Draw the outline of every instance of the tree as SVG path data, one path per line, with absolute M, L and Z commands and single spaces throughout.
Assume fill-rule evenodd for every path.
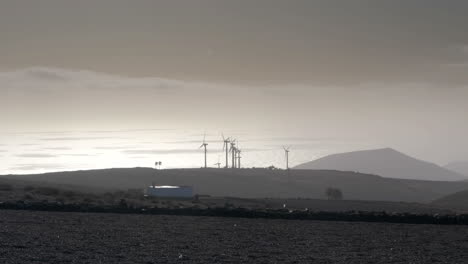
M 162 162 L 160 161 L 156 161 L 155 163 L 155 167 L 156 169 L 160 169 L 162 164 Z
M 341 190 L 337 188 L 335 188 L 330 187 L 326 189 L 325 193 L 329 201 L 330 200 L 342 200 L 343 198 L 343 194 Z

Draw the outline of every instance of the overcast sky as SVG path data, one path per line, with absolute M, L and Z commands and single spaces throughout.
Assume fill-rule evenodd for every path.
M 169 128 L 220 131 L 230 129 L 255 135 L 272 130 L 287 137 L 306 136 L 318 138 L 365 139 L 372 146 L 394 147 L 417 157 L 440 163 L 468 159 L 468 124 L 466 120 L 468 92 L 468 2 L 461 0 L 370 0 L 366 1 L 304 0 L 239 0 L 233 1 L 211 0 L 91 0 L 0 0 L 0 118 L 3 132 L 71 131 L 122 129 Z M 0 157 L 8 152 L 0 146 Z M 8 141 L 8 136 L 1 136 L 2 141 Z

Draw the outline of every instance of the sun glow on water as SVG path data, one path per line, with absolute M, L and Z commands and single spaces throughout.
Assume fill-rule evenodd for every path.
M 203 138 L 203 132 L 198 131 L 168 130 L 123 130 L 115 131 L 68 132 L 14 134 L 10 133 L 0 134 L 0 158 L 2 162 L 0 174 L 26 174 L 73 170 L 137 167 L 154 167 L 155 162 L 161 161 L 161 169 L 180 168 L 199 168 L 203 166 L 204 162 L 203 150 L 199 148 Z M 285 163 L 282 145 L 292 145 L 290 160 L 291 166 L 339 151 L 345 151 L 356 146 L 355 142 L 339 142 L 335 140 L 319 140 L 312 138 L 285 137 L 272 134 L 261 138 L 242 133 L 238 138 L 242 154 L 241 167 L 264 167 L 273 165 L 277 167 L 284 167 Z M 225 167 L 225 153 L 222 149 L 223 145 L 221 133 L 207 133 L 208 152 L 207 157 L 209 167 L 216 168 L 219 161 L 221 167 Z

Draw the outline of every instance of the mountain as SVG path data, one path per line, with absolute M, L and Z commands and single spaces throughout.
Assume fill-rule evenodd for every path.
M 51 173 L 35 175 L 14 175 L 0 176 L 0 179 L 13 179 L 41 183 L 82 186 L 84 190 L 100 188 L 104 191 L 133 189 L 134 188 L 142 189 L 153 183 L 160 185 L 189 185 L 194 187 L 195 193 L 222 197 L 226 196 L 248 198 L 303 198 L 326 199 L 325 190 L 329 187 L 339 188 L 343 193 L 344 199 L 355 200 L 412 202 L 427 203 L 449 194 L 468 189 L 468 182 L 438 182 L 383 178 L 379 176 L 352 172 L 324 170 L 292 170 L 288 172 L 284 170 L 252 169 L 183 169 L 157 170 L 149 168 L 132 168 L 130 169 L 113 169 Z
M 376 174 L 388 178 L 411 179 L 422 180 L 439 181 L 456 181 L 468 179 L 467 177 L 434 164 L 416 159 L 390 148 L 383 149 L 359 151 L 347 153 L 330 155 L 323 158 L 296 166 L 294 169 L 324 169 L 346 171 L 354 171 L 364 173 Z
M 460 161 L 458 162 L 453 162 L 446 165 L 445 168 L 456 172 L 460 174 L 465 175 L 468 179 L 468 161 Z

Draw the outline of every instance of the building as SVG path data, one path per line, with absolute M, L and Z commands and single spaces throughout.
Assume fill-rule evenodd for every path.
M 192 198 L 193 196 L 193 188 L 190 186 L 158 186 L 152 185 L 147 188 L 146 193 L 148 196 L 159 197 L 182 198 Z

